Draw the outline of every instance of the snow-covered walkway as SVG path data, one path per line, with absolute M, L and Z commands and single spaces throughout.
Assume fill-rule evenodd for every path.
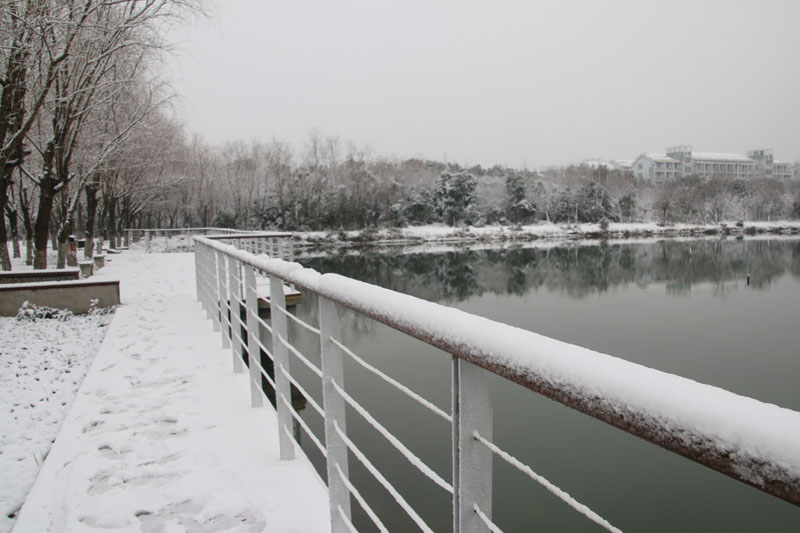
M 111 264 L 96 277 L 121 279 L 122 304 L 74 402 L 20 514 L 14 532 L 104 531 L 158 532 L 265 531 L 329 531 L 326 487 L 303 456 L 293 461 L 279 461 L 275 414 L 271 408 L 251 409 L 246 374 L 233 375 L 230 350 L 225 351 L 195 297 L 193 254 L 146 254 L 130 251 L 108 258 Z

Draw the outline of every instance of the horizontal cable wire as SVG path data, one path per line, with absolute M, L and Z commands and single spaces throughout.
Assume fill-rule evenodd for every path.
M 312 363 L 301 353 L 292 345 L 278 333 L 277 337 L 280 343 L 282 344 L 319 377 L 322 378 L 322 371 L 318 368 Z
M 335 468 L 340 478 L 347 488 L 370 518 L 382 533 L 388 533 L 388 529 L 384 525 L 377 515 L 367 503 L 359 492 L 344 473 L 339 464 L 335 464 Z
M 451 494 L 453 493 L 453 487 L 431 469 L 399 440 L 373 417 L 368 413 L 366 409 L 357 402 L 343 389 L 338 384 L 335 380 L 331 379 L 332 385 L 347 403 L 352 407 L 385 438 L 413 465 L 432 481 Z
M 238 342 L 239 346 L 249 355 L 249 350 L 246 343 L 243 341 L 239 334 L 234 331 L 234 336 Z M 240 357 L 244 357 L 241 355 L 240 353 Z
M 257 362 L 254 357 L 253 363 L 254 362 L 255 363 L 261 374 L 268 382 L 273 389 L 273 390 L 277 390 L 277 388 L 275 382 L 268 374 L 259 362 Z M 260 389 L 260 385 L 259 383 L 259 387 Z
M 350 520 L 346 515 L 346 514 L 340 504 L 337 508 L 338 512 L 343 520 L 348 529 L 351 533 L 358 533 L 354 526 Z
M 288 372 L 283 365 L 279 365 L 279 368 L 289 381 L 294 386 L 303 394 L 309 403 L 317 412 L 324 420 L 325 416 L 324 411 L 313 398 Z
M 274 361 L 274 358 L 272 353 L 269 349 L 264 346 L 260 339 L 256 336 L 254 340 L 261 350 L 265 352 L 268 356 L 270 359 Z
M 331 342 L 341 349 L 351 357 L 356 362 L 367 370 L 371 372 L 399 390 L 411 398 L 430 410 L 435 414 L 443 418 L 452 424 L 452 417 L 434 404 L 384 373 L 375 367 L 371 365 L 358 356 L 348 348 L 337 340 L 331 337 Z
M 478 516 L 484 523 L 487 527 L 491 533 L 503 533 L 503 531 L 479 508 L 477 504 L 473 504 L 473 509 Z
M 335 419 L 333 422 L 334 429 L 346 444 L 348 448 L 382 486 L 393 496 L 395 500 L 406 512 L 422 531 L 426 533 L 433 533 L 433 531 L 388 481 L 346 435 L 339 426 Z
M 318 335 L 320 335 L 320 330 L 312 326 L 291 313 L 290 313 L 280 306 L 276 306 L 277 309 L 284 311 L 284 315 L 288 317 L 295 322 L 309 331 Z
M 308 426 L 293 407 L 283 394 L 279 395 L 280 399 L 289 410 L 293 417 L 304 430 L 312 441 L 317 447 L 323 456 L 327 458 L 327 451 Z M 291 439 L 295 439 L 293 435 Z
M 259 324 L 263 326 L 271 335 L 272 333 L 272 327 L 267 323 L 260 317 L 257 314 L 256 317 L 255 317 Z
M 541 485 L 572 508 L 606 530 L 617 533 L 622 533 L 620 530 L 601 517 L 585 505 L 580 503 L 567 493 L 552 483 L 542 476 L 534 472 L 531 468 L 498 447 L 475 431 L 473 434 L 474 439 L 481 443 L 494 453 Z

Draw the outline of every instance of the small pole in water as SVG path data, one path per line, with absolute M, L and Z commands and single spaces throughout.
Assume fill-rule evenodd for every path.
M 750 274 L 747 274 L 746 283 L 748 287 L 750 284 Z

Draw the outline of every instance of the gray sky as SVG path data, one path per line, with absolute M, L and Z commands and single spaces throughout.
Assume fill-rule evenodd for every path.
M 211 21 L 200 22 L 176 37 L 183 44 L 172 66 L 178 91 L 186 97 L 181 111 L 189 130 L 214 143 L 232 139 L 279 138 L 300 147 L 313 128 L 371 148 L 375 155 L 406 157 L 419 156 L 468 163 L 539 166 L 575 162 L 592 157 L 630 159 L 645 151 L 663 151 L 668 144 L 692 144 L 697 151 L 745 152 L 749 148 L 774 148 L 776 160 L 800 160 L 800 0 L 724 1 L 494 1 L 218 0 Z

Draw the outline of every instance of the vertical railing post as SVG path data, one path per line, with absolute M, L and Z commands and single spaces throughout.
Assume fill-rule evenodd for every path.
M 219 330 L 221 334 L 223 348 L 227 348 L 230 346 L 229 331 L 230 322 L 229 321 L 226 302 L 227 296 L 225 269 L 225 256 L 223 252 L 217 250 L 216 254 L 217 260 L 217 293 L 218 297 L 217 305 L 219 312 Z
M 336 382 L 340 387 L 344 387 L 343 356 L 341 350 L 331 340 L 335 339 L 341 341 L 341 326 L 336 304 L 326 298 L 320 296 L 319 300 L 322 379 L 322 383 L 327 461 L 327 472 L 330 514 L 333 533 L 348 532 L 347 526 L 337 509 L 341 507 L 348 519 L 351 515 L 349 491 L 339 474 L 337 466 L 345 476 L 349 476 L 348 459 L 348 448 L 334 427 L 334 421 L 342 431 L 346 433 L 345 402 L 336 390 L 333 383 Z
M 209 276 L 208 282 L 209 300 L 213 331 L 220 331 L 220 327 L 221 311 L 219 303 L 219 288 L 217 260 L 217 255 L 214 250 L 209 247 L 207 251 L 207 263 L 208 267 L 207 271 Z
M 233 373 L 240 373 L 243 371 L 241 334 L 241 308 L 239 302 L 241 298 L 240 272 L 241 272 L 240 262 L 231 256 L 228 256 L 228 298 L 230 309 L 229 319 L 230 323 L 230 334 L 231 348 L 233 359 Z
M 203 274 L 202 255 L 198 248 L 195 252 L 195 275 L 196 287 L 197 299 L 203 304 L 203 287 Z
M 144 230 L 145 236 L 145 252 L 148 253 L 150 252 L 150 248 L 151 234 L 150 230 L 146 229 Z
M 255 270 L 251 265 L 244 265 L 245 278 L 244 293 L 244 297 L 246 304 L 246 319 L 248 343 L 248 359 L 250 383 L 251 401 L 251 407 L 260 407 L 264 404 L 260 386 L 261 380 L 261 374 L 259 368 L 261 363 L 260 358 L 260 348 L 258 343 L 260 332 L 260 326 L 258 322 L 258 300 Z
M 211 251 L 207 246 L 203 245 L 199 249 L 201 257 L 203 288 L 204 306 L 206 310 L 207 318 L 215 320 L 214 305 L 214 295 L 215 287 L 213 275 L 215 265 L 214 261 L 214 257 Z
M 476 504 L 489 518 L 492 514 L 492 453 L 474 438 L 475 431 L 488 440 L 492 440 L 492 404 L 485 370 L 458 357 L 453 357 L 452 376 L 453 460 L 453 485 L 454 533 L 470 533 L 486 530 L 485 526 L 473 509 Z
M 290 372 L 288 351 L 281 339 L 288 342 L 288 334 L 287 319 L 282 309 L 285 309 L 285 297 L 283 281 L 275 276 L 270 276 L 270 307 L 273 343 L 274 373 L 276 388 L 276 407 L 278 418 L 278 428 L 280 447 L 280 458 L 284 460 L 294 459 L 295 453 L 291 436 L 293 426 L 291 413 L 282 398 L 291 405 L 291 389 L 288 377 L 281 371 L 281 367 Z

